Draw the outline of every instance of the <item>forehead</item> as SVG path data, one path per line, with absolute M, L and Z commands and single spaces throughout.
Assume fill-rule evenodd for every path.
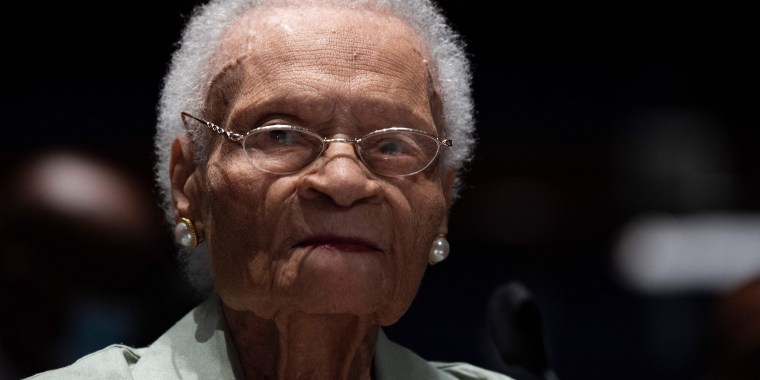
M 262 101 L 267 97 L 297 93 L 312 94 L 314 98 L 347 96 L 358 101 L 366 101 L 374 97 L 380 99 L 398 99 L 411 104 L 429 104 L 431 84 L 428 54 L 424 44 L 414 30 L 402 20 L 388 14 L 376 11 L 317 6 L 271 7 L 254 10 L 237 19 L 225 31 L 211 63 L 212 99 L 214 90 L 235 94 L 234 99 L 227 99 L 231 104 L 246 99 L 253 102 Z
M 404 21 L 386 12 L 370 10 L 311 5 L 311 6 L 265 7 L 252 10 L 232 22 L 224 31 L 217 52 L 218 59 L 215 65 L 224 65 L 246 55 L 264 51 L 284 53 L 288 50 L 295 51 L 310 50 L 317 54 L 323 46 L 339 43 L 341 50 L 330 52 L 334 55 L 345 52 L 357 55 L 361 53 L 371 53 L 375 50 L 384 51 L 390 48 L 406 53 L 416 53 L 419 59 L 428 53 L 423 50 L 424 45 L 414 30 Z

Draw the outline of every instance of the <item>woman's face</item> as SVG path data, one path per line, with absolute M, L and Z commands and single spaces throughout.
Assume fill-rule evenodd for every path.
M 438 233 L 446 233 L 446 221 L 454 175 L 442 172 L 436 163 L 420 174 L 399 178 L 383 177 L 370 172 L 356 155 L 352 144 L 333 142 L 316 162 L 296 174 L 276 175 L 258 170 L 247 160 L 241 146 L 215 135 L 208 163 L 174 186 L 187 196 L 186 212 L 201 229 L 210 250 L 214 285 L 224 303 L 235 310 L 249 310 L 266 319 L 284 313 L 299 312 L 323 314 L 344 313 L 368 316 L 385 325 L 395 322 L 411 304 L 427 264 L 429 248 Z M 265 124 L 296 124 L 331 138 L 360 137 L 373 130 L 394 126 L 415 128 L 439 135 L 434 122 L 433 110 L 435 102 L 424 46 L 403 22 L 381 14 L 362 11 L 310 8 L 257 10 L 229 28 L 212 64 L 215 74 L 207 100 L 206 118 L 240 134 Z

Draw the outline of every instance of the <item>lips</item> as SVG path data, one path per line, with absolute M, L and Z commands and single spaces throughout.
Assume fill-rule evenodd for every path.
M 362 239 L 334 236 L 319 236 L 307 238 L 295 246 L 312 249 L 318 249 L 330 251 L 349 252 L 364 252 L 381 251 L 374 243 Z

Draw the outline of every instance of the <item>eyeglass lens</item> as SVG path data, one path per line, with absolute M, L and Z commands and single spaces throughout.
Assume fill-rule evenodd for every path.
M 413 174 L 426 168 L 436 157 L 439 147 L 438 141 L 431 136 L 411 131 L 389 131 L 373 133 L 361 139 L 356 150 L 361 159 L 370 170 L 383 175 L 397 176 Z M 281 174 L 296 172 L 311 164 L 322 153 L 325 143 L 318 135 L 284 126 L 273 126 L 272 128 L 266 127 L 247 135 L 243 142 L 243 148 L 248 158 L 255 166 L 264 171 Z

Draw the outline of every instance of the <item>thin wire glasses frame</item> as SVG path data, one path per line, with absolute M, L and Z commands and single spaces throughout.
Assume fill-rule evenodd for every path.
M 326 138 L 304 127 L 282 124 L 261 126 L 244 133 L 237 133 L 186 112 L 181 112 L 182 121 L 187 128 L 187 118 L 197 121 L 212 131 L 223 136 L 227 139 L 241 145 L 247 158 L 254 166 L 263 171 L 282 175 L 295 173 L 309 166 L 320 157 L 331 143 L 353 143 L 356 154 L 368 169 L 377 174 L 392 177 L 403 177 L 416 174 L 424 170 L 432 164 L 438 156 L 442 148 L 452 147 L 452 139 L 441 139 L 427 132 L 413 128 L 393 127 L 375 130 L 360 138 Z

